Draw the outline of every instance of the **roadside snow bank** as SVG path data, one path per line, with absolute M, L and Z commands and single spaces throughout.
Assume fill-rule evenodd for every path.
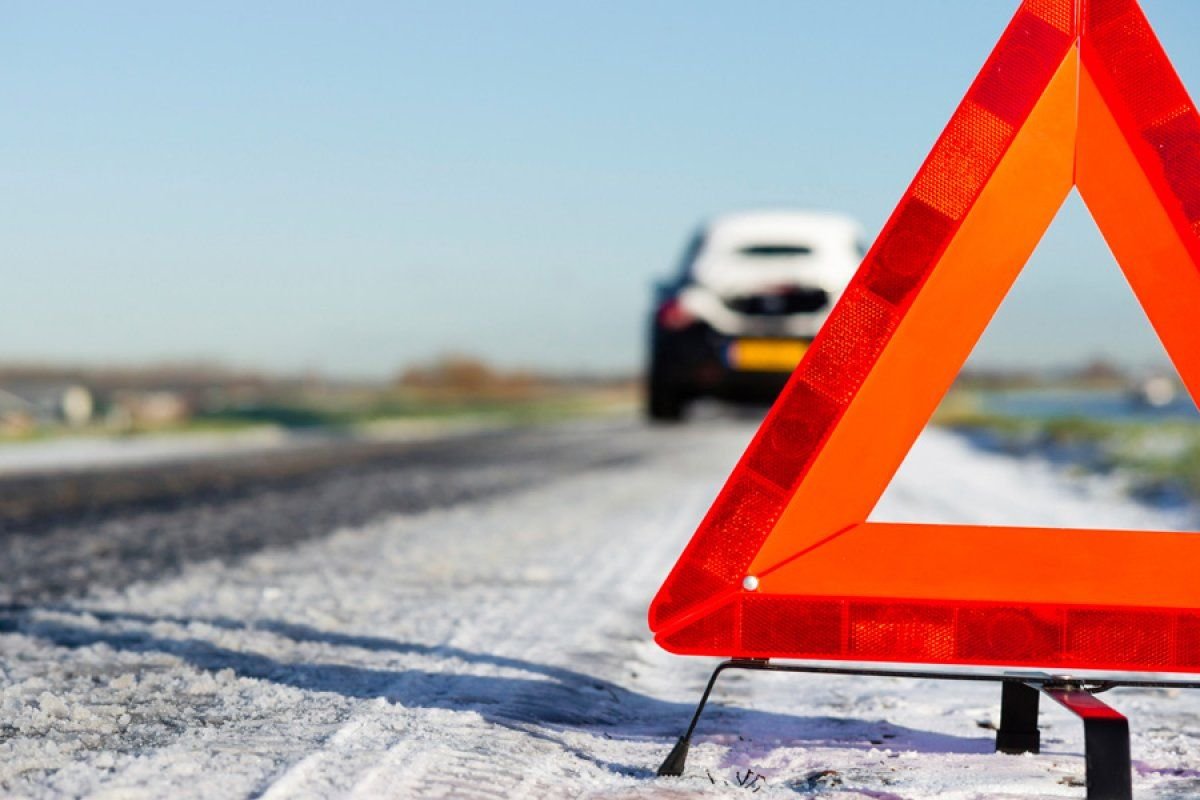
M 1196 509 L 1186 507 L 1162 508 L 1134 501 L 1127 495 L 1125 483 L 1113 476 L 1073 472 L 1069 466 L 1034 456 L 1017 457 L 976 448 L 966 436 L 931 427 L 918 440 L 870 518 L 877 521 L 948 523 L 1145 530 L 1183 530 L 1197 524 Z

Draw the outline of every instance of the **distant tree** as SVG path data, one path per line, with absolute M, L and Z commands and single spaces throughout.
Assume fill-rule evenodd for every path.
M 1105 358 L 1094 358 L 1075 372 L 1072 377 L 1079 382 L 1096 385 L 1104 385 L 1123 384 L 1127 382 L 1127 376 L 1125 372 L 1119 365 Z
M 479 357 L 460 354 L 449 354 L 436 359 L 429 363 L 411 366 L 402 372 L 396 382 L 399 388 L 446 395 L 482 397 L 512 397 L 528 394 L 556 383 L 529 370 L 500 371 Z

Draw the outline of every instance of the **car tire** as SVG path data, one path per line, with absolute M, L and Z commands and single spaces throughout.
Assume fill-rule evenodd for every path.
M 648 382 L 646 404 L 646 413 L 649 420 L 658 423 L 678 423 L 684 420 L 686 408 L 686 401 L 678 390 L 661 381 L 652 379 Z

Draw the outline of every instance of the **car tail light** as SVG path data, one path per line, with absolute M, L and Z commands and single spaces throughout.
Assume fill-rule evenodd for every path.
M 671 330 L 680 330 L 688 327 L 696 322 L 697 318 L 683 307 L 678 298 L 671 298 L 664 302 L 658 309 L 656 313 L 657 322 L 661 327 Z

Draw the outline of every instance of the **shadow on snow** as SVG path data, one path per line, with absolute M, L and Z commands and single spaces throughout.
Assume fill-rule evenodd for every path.
M 579 731 L 612 738 L 662 741 L 664 752 L 685 727 L 695 705 L 662 700 L 576 670 L 495 654 L 474 652 L 450 646 L 407 643 L 374 636 L 323 631 L 307 625 L 267 620 L 249 624 L 229 618 L 176 617 L 58 607 L 45 610 L 66 614 L 86 614 L 102 622 L 187 625 L 201 624 L 228 630 L 267 632 L 294 642 L 448 660 L 474 666 L 518 672 L 524 676 L 484 675 L 417 669 L 385 669 L 334 663 L 286 662 L 255 653 L 228 649 L 201 639 L 161 637 L 145 631 L 114 631 L 30 615 L 33 609 L 11 606 L 0 609 L 0 633 L 17 633 L 64 648 L 103 645 L 122 652 L 168 653 L 199 669 L 214 672 L 230 668 L 236 675 L 307 691 L 334 693 L 351 699 L 383 699 L 412 708 L 432 708 L 475 712 L 489 722 L 555 743 L 580 758 L 619 774 L 643 778 L 655 775 L 649 765 L 630 766 L 605 762 L 553 736 L 554 731 Z M 881 746 L 932 753 L 989 753 L 994 746 L 990 738 L 956 736 L 917 730 L 884 722 L 824 717 L 803 717 L 724 705 L 713 701 L 701 722 L 696 740 L 744 737 L 757 747 L 818 746 L 865 749 Z

